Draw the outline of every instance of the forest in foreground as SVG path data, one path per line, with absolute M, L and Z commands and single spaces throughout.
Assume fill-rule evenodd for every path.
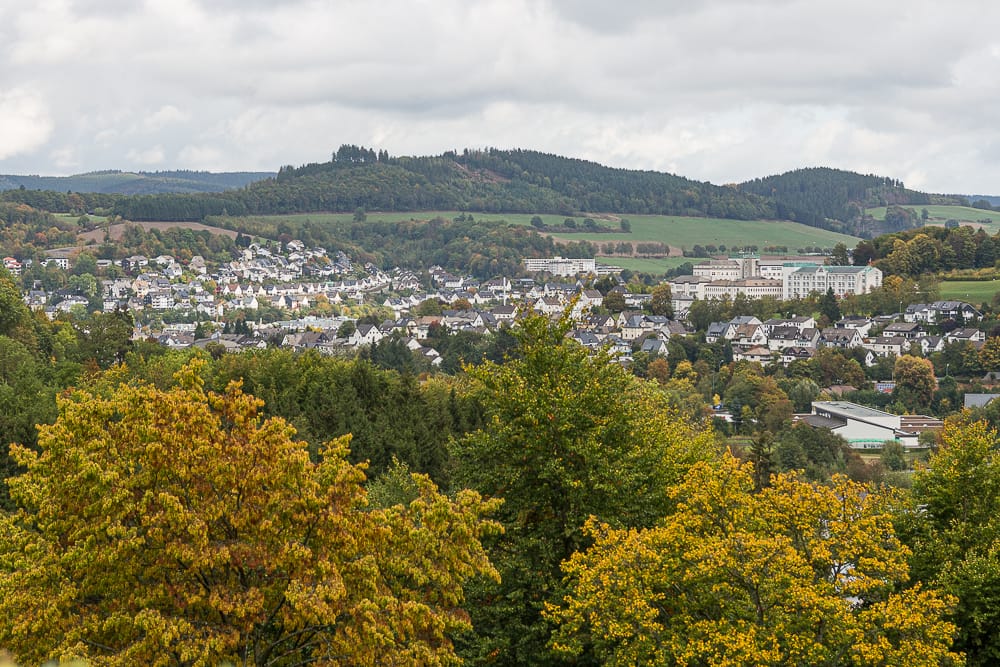
M 3 473 L 10 494 L 0 518 L 0 646 L 24 665 L 79 656 L 96 665 L 295 664 L 632 664 L 989 665 L 997 661 L 997 520 L 1000 497 L 997 434 L 981 422 L 950 419 L 940 445 L 906 490 L 834 475 L 814 481 L 795 471 L 770 474 L 759 450 L 731 453 L 689 405 L 703 401 L 682 371 L 667 385 L 640 379 L 565 338 L 568 322 L 528 315 L 514 329 L 505 355 L 453 377 L 420 378 L 356 362 L 276 351 L 226 356 L 143 350 L 80 366 L 58 392 L 54 414 L 28 420 L 42 426 L 9 448 L 13 467 Z M 6 300 L 0 324 L 0 370 L 11 399 L 31 384 L 72 368 L 41 349 L 58 345 L 44 321 Z M 3 401 L 5 428 L 34 406 L 21 401 Z

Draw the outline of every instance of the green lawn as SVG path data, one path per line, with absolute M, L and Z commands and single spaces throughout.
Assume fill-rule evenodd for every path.
M 761 220 L 749 221 L 671 216 L 625 215 L 631 224 L 631 234 L 622 232 L 590 234 L 586 233 L 558 234 L 562 239 L 583 239 L 594 242 L 623 241 L 640 242 L 659 241 L 674 247 L 692 248 L 695 244 L 734 247 L 755 245 L 761 248 L 774 245 L 787 246 L 792 254 L 804 246 L 831 247 L 840 241 L 852 247 L 858 242 L 858 238 L 787 221 L 773 221 Z
M 995 294 L 1000 291 L 1000 280 L 993 280 L 989 281 L 940 281 L 939 286 L 940 299 L 947 300 L 962 300 L 976 305 L 986 302 L 991 302 Z
M 970 207 L 946 205 L 904 205 L 903 208 L 911 209 L 920 214 L 923 209 L 927 209 L 929 216 L 927 224 L 942 225 L 949 219 L 953 219 L 963 223 L 975 223 L 988 218 L 992 224 L 1000 223 L 1000 211 L 989 211 Z M 886 212 L 886 206 L 867 210 L 874 218 L 880 220 L 884 219 Z
M 792 254 L 804 246 L 831 247 L 840 241 L 851 247 L 857 244 L 858 238 L 787 221 L 745 221 L 724 219 L 645 215 L 595 216 L 595 221 L 601 226 L 613 231 L 602 233 L 555 233 L 562 240 L 586 240 L 599 243 L 624 241 L 641 242 L 659 241 L 676 248 L 692 248 L 695 244 L 734 247 L 756 245 L 761 248 L 772 245 L 787 246 Z M 450 220 L 460 214 L 454 211 L 421 211 L 417 212 L 368 212 L 368 221 L 385 221 L 426 220 L 439 216 Z M 301 223 L 307 221 L 318 223 L 353 220 L 353 213 L 311 213 L 268 217 Z M 515 214 L 471 213 L 479 221 L 502 221 L 528 226 L 534 214 Z M 551 226 L 563 225 L 564 216 L 541 214 L 542 221 Z M 631 224 L 631 233 L 620 232 L 620 218 L 627 218 Z M 582 227 L 583 216 L 578 216 L 574 219 Z

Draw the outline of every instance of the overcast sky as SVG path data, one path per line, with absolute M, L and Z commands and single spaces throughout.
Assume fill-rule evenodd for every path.
M 660 170 L 715 183 L 735 182 L 806 166 L 829 166 L 901 178 L 910 187 L 936 192 L 1000 194 L 1000 3 L 990 0 L 714 0 L 316 0 L 4 0 L 0 10 L 0 173 L 59 175 L 101 169 L 276 170 L 280 165 L 322 161 L 342 142 L 387 149 L 393 155 L 422 155 L 469 147 L 531 148 L 623 167 Z

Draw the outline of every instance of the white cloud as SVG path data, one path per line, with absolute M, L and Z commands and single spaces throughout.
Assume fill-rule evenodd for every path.
M 52 133 L 53 125 L 45 100 L 35 92 L 20 88 L 4 91 L 0 88 L 0 160 L 13 156 L 30 152 L 44 146 Z
M 142 123 L 143 130 L 147 132 L 154 132 L 170 125 L 184 122 L 190 119 L 190 114 L 180 110 L 176 107 L 172 105 L 166 105 L 161 107 L 156 111 L 145 118 Z
M 50 152 L 49 157 L 60 173 L 66 173 L 80 166 L 80 161 L 75 147 L 71 146 L 66 146 L 54 150 Z
M 898 0 L 637 1 L 617 4 L 591 0 L 484 0 L 289 2 L 258 0 L 41 0 L 18 9 L 0 8 L 0 56 L 13 65 L 0 75 L 0 118 L 0 172 L 48 173 L 73 166 L 60 151 L 71 146 L 80 168 L 167 168 L 264 169 L 326 159 L 339 142 L 374 144 L 398 155 L 485 146 L 524 147 L 582 157 L 617 166 L 671 170 L 696 179 L 729 182 L 819 164 L 920 180 L 930 190 L 1000 192 L 1000 131 L 993 118 L 1000 105 L 1000 82 L 990 75 L 1000 67 L 1000 4 Z
M 162 146 L 158 145 L 143 149 L 131 149 L 126 153 L 126 158 L 133 163 L 142 166 L 150 166 L 159 165 L 163 163 L 165 159 L 165 154 Z

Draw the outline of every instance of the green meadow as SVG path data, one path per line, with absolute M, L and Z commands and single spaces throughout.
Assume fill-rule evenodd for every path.
M 599 243 L 626 241 L 633 242 L 661 242 L 676 248 L 691 249 L 695 244 L 734 247 L 755 245 L 761 248 L 768 246 L 786 246 L 792 254 L 799 248 L 809 246 L 831 247 L 840 241 L 852 247 L 858 242 L 858 238 L 788 221 L 757 220 L 749 221 L 723 219 L 649 215 L 594 215 L 594 221 L 607 232 L 574 232 L 552 231 L 553 235 L 562 241 L 583 240 Z M 408 212 L 367 212 L 367 220 L 388 222 L 412 220 L 427 220 L 437 217 L 451 219 L 461 214 L 455 211 L 412 211 Z M 310 213 L 267 217 L 296 223 L 309 222 L 315 223 L 351 221 L 354 213 Z M 529 227 L 534 214 L 473 213 L 476 220 L 514 223 Z M 551 227 L 561 227 L 566 216 L 539 214 L 544 223 Z M 622 232 L 619 225 L 622 218 L 627 219 L 631 226 L 631 233 Z M 584 216 L 575 216 L 574 220 L 582 229 Z
M 911 209 L 920 214 L 924 208 L 928 211 L 928 216 L 927 224 L 942 225 L 948 220 L 953 219 L 961 223 L 979 223 L 984 220 L 990 220 L 989 226 L 1000 223 L 1000 211 L 991 211 L 969 207 L 950 205 L 904 205 L 903 208 Z M 876 219 L 881 220 L 885 218 L 887 207 L 879 207 L 866 210 Z
M 956 300 L 965 301 L 976 305 L 986 302 L 991 302 L 995 294 L 1000 291 L 1000 280 L 980 281 L 943 281 L 939 282 L 939 290 L 940 298 L 944 300 Z

